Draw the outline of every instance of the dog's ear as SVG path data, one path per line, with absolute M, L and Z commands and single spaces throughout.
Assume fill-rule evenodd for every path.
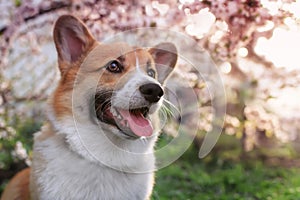
M 177 60 L 177 50 L 174 44 L 170 43 L 160 43 L 149 50 L 149 52 L 152 56 L 154 60 L 158 76 L 158 80 L 162 85 L 164 82 L 167 78 L 174 68 L 176 64 Z
M 55 45 L 57 50 L 58 56 L 59 67 L 62 73 L 73 63 L 77 61 L 92 48 L 96 41 L 90 33 L 87 28 L 82 21 L 71 15 L 63 15 L 57 20 L 55 25 L 53 34 Z

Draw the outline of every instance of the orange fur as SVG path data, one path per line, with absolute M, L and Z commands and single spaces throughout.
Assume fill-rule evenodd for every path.
M 30 170 L 31 169 L 27 168 L 23 170 L 16 175 L 14 177 L 9 183 L 6 187 L 6 188 L 2 195 L 1 200 L 28 200 L 30 199 L 29 184 L 30 174 Z
M 138 57 L 141 70 L 146 71 L 146 66 L 148 61 L 152 62 L 151 63 L 151 67 L 153 67 L 153 59 L 146 49 L 140 49 L 133 51 L 132 47 L 128 46 L 127 44 L 121 43 L 117 43 L 113 45 L 107 45 L 98 43 L 94 43 L 96 44 L 86 51 L 90 52 L 85 59 L 81 59 L 73 64 L 63 71 L 61 71 L 62 76 L 59 85 L 54 94 L 54 99 L 56 99 L 52 103 L 55 113 L 57 117 L 70 116 L 72 115 L 72 93 L 74 86 L 75 81 L 77 82 L 81 80 L 81 77 L 93 79 L 94 78 L 95 80 L 99 79 L 98 85 L 107 88 L 115 88 L 116 84 L 120 81 L 122 76 L 127 73 L 131 73 L 134 69 L 136 65 L 136 57 Z M 98 69 L 106 65 L 110 61 L 121 56 L 122 54 L 122 63 L 124 66 L 124 72 L 120 74 L 116 74 L 112 75 L 111 73 L 104 70 L 97 72 Z M 64 66 L 59 69 L 66 68 L 66 66 Z M 121 80 L 126 81 L 125 78 Z M 101 76 L 101 79 L 98 78 Z

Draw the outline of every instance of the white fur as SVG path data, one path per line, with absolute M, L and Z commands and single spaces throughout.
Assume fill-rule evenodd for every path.
M 88 161 L 69 149 L 66 141 L 63 135 L 56 135 L 42 142 L 36 142 L 34 146 L 34 161 L 32 167 L 32 175 L 31 188 L 33 188 L 35 196 L 32 196 L 32 199 L 52 199 L 90 199 L 88 200 L 99 199 L 107 200 L 114 199 L 144 199 L 148 197 L 151 192 L 152 188 L 153 177 L 152 173 L 128 173 L 120 171 L 98 164 Z M 114 156 L 111 154 L 107 154 L 107 156 Z
M 155 163 L 153 152 L 153 147 L 157 138 L 157 133 L 151 137 L 134 140 L 129 140 L 117 136 L 119 131 L 118 129 L 104 123 L 94 124 L 87 114 L 89 110 L 82 110 L 78 113 L 73 109 L 75 115 L 57 119 L 50 106 L 48 112 L 49 124 L 43 128 L 41 133 L 38 133 L 35 137 L 31 182 L 32 198 L 35 199 L 108 199 L 136 200 L 147 199 L 151 193 L 153 184 Z M 54 135 L 44 140 L 39 140 L 47 132 L 55 131 Z M 141 83 L 142 82 L 129 81 L 132 85 Z M 88 109 L 88 102 L 80 106 Z M 136 80 L 145 80 L 145 76 L 144 78 Z M 76 99 L 74 106 L 76 109 Z
M 122 86 L 120 90 L 115 91 L 112 99 L 112 106 L 125 109 L 143 106 L 150 106 L 150 115 L 160 107 L 162 100 L 161 98 L 160 101 L 155 104 L 150 105 L 144 98 L 139 91 L 139 86 L 149 83 L 155 83 L 160 86 L 162 85 L 156 80 L 147 75 L 143 72 L 137 67 L 137 68 L 123 87 Z M 137 61 L 137 65 L 138 67 L 138 59 Z

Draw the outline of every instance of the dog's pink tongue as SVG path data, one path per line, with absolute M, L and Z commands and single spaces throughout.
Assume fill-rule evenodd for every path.
M 153 128 L 150 121 L 143 116 L 142 113 L 134 114 L 130 113 L 129 111 L 123 110 L 119 110 L 119 111 L 125 121 L 126 119 L 132 132 L 138 136 L 151 136 L 153 132 Z

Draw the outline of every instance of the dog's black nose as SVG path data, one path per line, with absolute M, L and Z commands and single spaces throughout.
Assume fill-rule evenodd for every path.
M 164 93 L 160 85 L 153 83 L 147 83 L 149 84 L 145 84 L 139 87 L 139 89 L 141 93 L 144 97 L 145 99 L 151 103 L 155 103 L 158 102 L 163 95 Z

